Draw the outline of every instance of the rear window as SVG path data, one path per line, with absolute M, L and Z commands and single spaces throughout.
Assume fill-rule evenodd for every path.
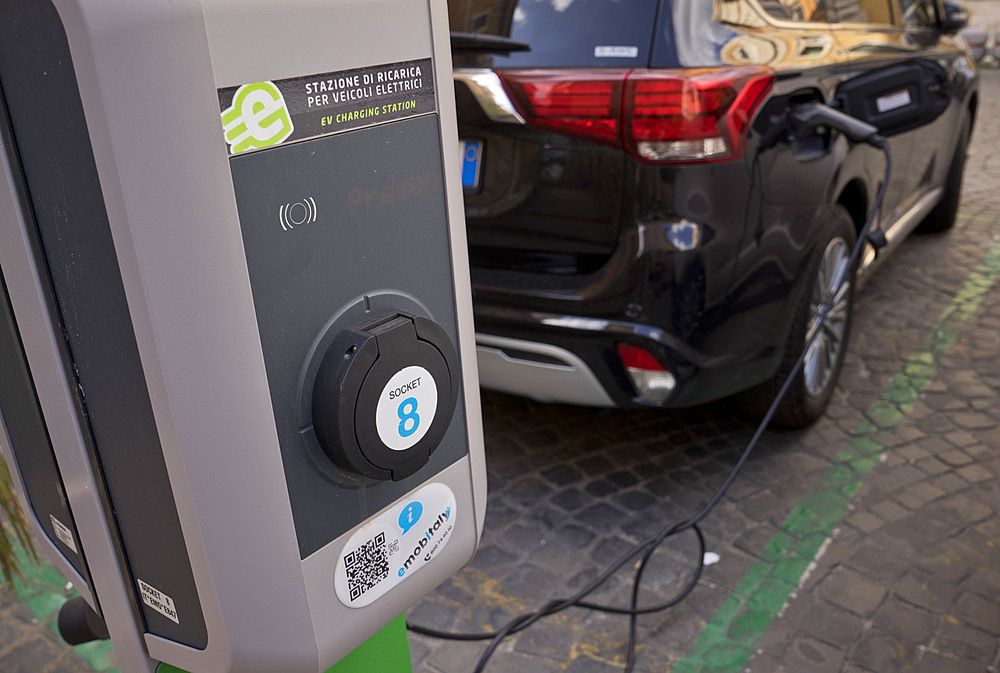
M 654 34 L 658 0 L 448 0 L 449 15 L 452 31 L 498 35 L 530 44 L 531 50 L 526 52 L 513 52 L 508 56 L 494 55 L 493 67 L 631 67 L 644 66 L 648 63 Z

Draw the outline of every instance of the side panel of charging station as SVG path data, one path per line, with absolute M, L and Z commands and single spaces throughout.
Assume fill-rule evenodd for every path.
M 5 284 L 0 278 L 0 373 L 0 407 L 3 411 L 0 422 L 5 438 L 0 442 L 10 448 L 28 507 L 26 515 L 34 519 L 35 528 L 45 532 L 45 543 L 71 566 L 78 576 L 77 587 L 88 593 L 91 582 L 79 542 L 79 534 L 67 499 L 62 477 L 56 462 L 32 380 L 28 370 Z
M 107 623 L 124 671 L 151 671 L 160 661 L 193 673 L 324 671 L 472 558 L 486 506 L 483 453 L 446 10 L 439 0 L 212 1 L 12 0 L 1 11 L 0 79 L 7 116 L 5 165 L 11 198 L 1 204 L 7 243 L 0 252 L 4 286 L 0 358 L 18 374 L 0 386 L 5 443 L 47 548 Z
M 0 72 L 12 134 L 12 145 L 25 186 L 24 194 L 38 268 L 50 270 L 50 312 L 63 335 L 79 395 L 80 422 L 92 442 L 95 463 L 101 467 L 127 565 L 136 579 L 182 603 L 191 617 L 182 625 L 140 600 L 135 602 L 150 630 L 193 647 L 205 647 L 207 635 L 152 412 L 112 238 L 68 46 L 55 8 L 47 3 L 15 2 L 5 3 Z

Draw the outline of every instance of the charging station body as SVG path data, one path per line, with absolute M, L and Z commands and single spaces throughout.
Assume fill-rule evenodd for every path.
M 485 475 L 468 272 L 446 6 L 437 0 L 236 1 L 10 0 L 0 10 L 0 67 L 4 184 L 0 189 L 0 344 L 2 443 L 44 550 L 106 622 L 124 671 L 152 670 L 161 661 L 192 672 L 324 671 L 473 557 L 485 507 Z

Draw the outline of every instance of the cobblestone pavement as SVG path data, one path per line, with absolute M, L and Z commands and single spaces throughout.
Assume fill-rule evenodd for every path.
M 12 595 L 4 588 L 0 588 L 0 673 L 103 673 L 115 670 L 116 665 L 112 649 L 108 641 L 95 642 L 73 648 L 69 647 L 58 635 L 55 623 L 58 611 L 67 598 L 75 595 L 65 580 L 53 569 L 45 565 L 35 566 L 21 553 L 21 565 L 25 575 L 24 582 L 17 582 L 16 595 Z
M 856 327 L 839 390 L 825 418 L 804 432 L 770 433 L 724 501 L 703 524 L 709 550 L 720 556 L 691 596 L 673 610 L 640 619 L 639 672 L 773 672 L 1000 671 L 1000 486 L 1000 290 L 1000 152 L 1000 71 L 983 72 L 983 103 L 968 168 L 959 226 L 947 235 L 912 237 L 859 294 Z M 484 400 L 490 496 L 482 547 L 471 565 L 408 612 L 410 621 L 455 632 L 497 627 L 512 616 L 579 588 L 631 545 L 701 506 L 731 466 L 754 429 L 721 404 L 680 412 L 596 410 L 542 404 L 486 392 Z M 66 647 L 53 632 L 54 615 L 66 594 L 62 579 L 43 567 L 19 588 L 17 600 L 0 590 L 0 673 L 90 673 L 115 667 L 107 646 Z M 622 667 L 626 624 L 623 618 L 574 610 L 546 620 L 505 643 L 486 669 L 492 673 L 616 671 Z M 643 604 L 668 599 L 690 576 L 697 547 L 690 535 L 664 545 L 646 576 Z M 483 650 L 483 645 L 410 637 L 417 673 L 468 673 Z M 595 599 L 623 604 L 627 597 L 627 577 L 616 577 Z
M 983 102 L 968 167 L 959 224 L 950 234 L 913 236 L 873 277 L 858 297 L 857 320 L 839 390 L 825 418 L 801 433 L 770 432 L 718 509 L 703 522 L 709 550 L 720 556 L 691 596 L 673 610 L 640 619 L 639 671 L 789 672 L 998 671 L 1000 620 L 1000 297 L 1000 118 L 1000 71 L 983 72 Z M 488 393 L 483 395 L 490 493 L 485 532 L 474 563 L 408 612 L 409 621 L 454 632 L 492 629 L 553 597 L 569 595 L 635 543 L 700 507 L 727 473 L 754 430 L 722 404 L 678 412 L 579 409 Z M 624 665 L 626 618 L 574 609 L 547 619 L 503 644 L 485 670 L 495 673 L 616 671 Z M 643 604 L 669 599 L 690 576 L 697 549 L 691 534 L 666 544 L 644 579 Z M 417 673 L 466 673 L 473 669 L 485 645 L 410 638 Z M 623 606 L 628 600 L 629 576 L 619 574 L 597 598 Z

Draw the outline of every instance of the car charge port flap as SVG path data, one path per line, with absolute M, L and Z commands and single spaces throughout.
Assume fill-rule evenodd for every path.
M 938 64 L 925 59 L 916 59 L 903 63 L 899 63 L 863 73 L 847 80 L 838 87 L 834 100 L 836 105 L 842 112 L 878 128 L 880 134 L 888 137 L 928 124 L 942 114 L 951 100 L 952 93 L 947 72 Z

